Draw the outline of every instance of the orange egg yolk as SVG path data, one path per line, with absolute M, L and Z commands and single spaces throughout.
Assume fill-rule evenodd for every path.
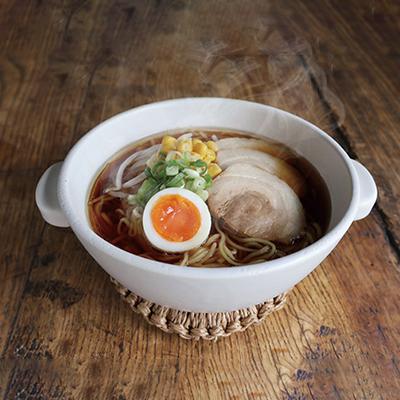
M 160 236 L 169 241 L 176 242 L 182 242 L 191 239 L 199 230 L 201 223 L 201 217 L 199 211 L 193 202 L 179 195 L 166 195 L 159 198 L 155 204 L 151 212 L 151 217 L 152 223 L 155 229 Z

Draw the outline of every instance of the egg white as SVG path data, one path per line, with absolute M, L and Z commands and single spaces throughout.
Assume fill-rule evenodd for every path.
M 156 193 L 148 202 L 145 207 L 143 214 L 143 225 L 145 236 L 153 246 L 160 250 L 173 253 L 178 253 L 193 249 L 198 247 L 205 242 L 209 235 L 211 227 L 211 216 L 208 208 L 205 202 L 195 193 L 183 188 L 168 188 Z M 199 212 L 200 216 L 200 227 L 194 236 L 189 240 L 181 242 L 175 242 L 167 240 L 161 236 L 156 230 L 153 225 L 151 217 L 151 212 L 159 198 L 167 195 L 179 195 L 192 202 Z

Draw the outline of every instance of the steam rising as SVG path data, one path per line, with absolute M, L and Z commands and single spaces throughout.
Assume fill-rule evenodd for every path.
M 172 98 L 199 96 L 240 98 L 271 105 L 299 115 L 326 130 L 331 130 L 342 124 L 345 114 L 342 102 L 328 89 L 326 76 L 316 61 L 310 45 L 299 37 L 284 37 L 282 32 L 294 30 L 277 28 L 274 18 L 256 16 L 253 8 L 243 7 L 246 17 L 239 21 L 235 18 L 235 26 L 228 15 L 224 17 L 220 16 L 199 22 L 199 14 L 203 8 L 196 2 L 188 2 L 184 8 L 170 9 L 162 15 L 162 24 L 156 18 L 157 14 L 153 15 L 154 21 L 150 24 L 146 20 L 148 9 L 144 4 L 137 8 L 137 22 L 128 26 L 132 31 L 132 43 L 121 39 L 119 46 L 113 49 L 112 58 L 109 63 L 119 63 L 114 85 L 96 86 L 96 95 L 102 98 L 112 99 L 112 107 L 107 109 L 108 114 L 112 115 L 119 111 L 142 104 Z M 96 70 L 96 77 L 107 67 L 107 63 Z
M 328 88 L 325 74 L 315 62 L 311 48 L 306 42 L 299 40 L 291 42 L 287 41 L 275 30 L 262 35 L 258 34 L 254 39 L 253 46 L 248 48 L 242 47 L 233 47 L 221 41 L 206 41 L 194 47 L 193 58 L 198 71 L 198 78 L 207 90 L 207 95 L 245 99 L 267 104 L 295 113 L 325 129 L 340 126 L 343 122 L 345 115 L 344 106 L 335 94 Z

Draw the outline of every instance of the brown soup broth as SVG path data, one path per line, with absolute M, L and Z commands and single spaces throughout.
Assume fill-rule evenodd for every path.
M 153 248 L 141 234 L 136 235 L 128 234 L 128 228 L 124 225 L 118 229 L 118 224 L 123 216 L 120 210 L 124 209 L 123 203 L 121 199 L 105 195 L 105 189 L 112 185 L 113 179 L 120 164 L 131 154 L 161 142 L 162 138 L 166 134 L 177 137 L 190 130 L 180 130 L 164 132 L 133 143 L 120 151 L 110 160 L 106 163 L 94 181 L 89 194 L 88 203 L 88 215 L 92 228 L 100 237 L 122 249 L 134 254 L 157 259 L 161 253 L 164 261 L 174 262 L 178 260 L 179 256 L 172 254 L 168 255 Z M 210 139 L 215 134 L 219 139 L 231 137 L 251 137 L 269 141 L 278 144 L 285 152 L 294 155 L 284 159 L 301 172 L 307 183 L 308 189 L 305 195 L 300 199 L 304 208 L 307 220 L 307 224 L 316 223 L 320 226 L 323 235 L 326 231 L 330 222 L 331 212 L 331 204 L 329 192 L 323 179 L 315 167 L 307 160 L 297 154 L 285 145 L 264 137 L 239 131 L 232 131 L 217 129 L 195 129 L 189 131 L 193 133 L 193 138 Z

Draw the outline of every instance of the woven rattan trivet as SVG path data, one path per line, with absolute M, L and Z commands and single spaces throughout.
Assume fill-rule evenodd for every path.
M 133 311 L 143 316 L 147 322 L 155 326 L 168 333 L 174 333 L 185 339 L 197 339 L 216 340 L 220 337 L 225 337 L 237 332 L 241 332 L 247 329 L 251 325 L 260 323 L 271 313 L 282 308 L 285 303 L 287 293 L 284 293 L 262 303 L 254 306 L 243 309 L 230 312 L 212 313 L 199 313 L 175 310 L 165 306 L 161 306 L 146 300 L 125 288 L 111 277 L 111 279 L 122 298 L 129 304 Z

